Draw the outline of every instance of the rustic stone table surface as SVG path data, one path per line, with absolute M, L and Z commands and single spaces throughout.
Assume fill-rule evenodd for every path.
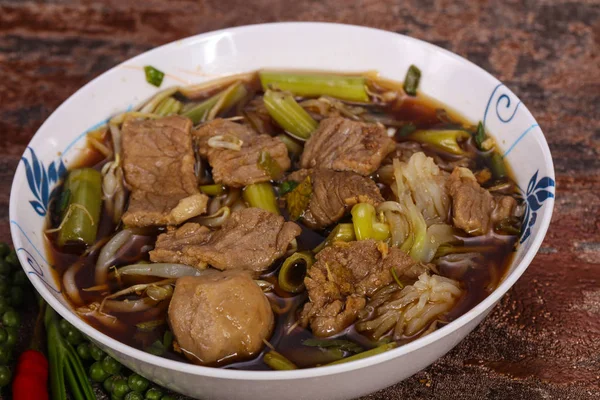
M 95 1 L 53 0 L 44 1 L 0 0 L 0 240 L 9 241 L 8 200 L 13 173 L 31 136 L 56 107 L 86 82 L 118 63 L 151 48 L 190 35 L 232 26 L 275 21 L 301 20 L 330 21 L 371 26 L 424 39 L 466 57 L 504 81 L 528 106 L 546 134 L 556 164 L 557 196 L 554 217 L 544 244 L 529 269 L 477 330 L 437 363 L 402 383 L 368 396 L 364 399 L 577 399 L 600 398 L 600 4 L 599 0 L 550 1 L 452 1 L 421 0 L 388 2 L 375 0 L 261 1 L 231 0 L 190 1 L 182 0 L 123 0 Z

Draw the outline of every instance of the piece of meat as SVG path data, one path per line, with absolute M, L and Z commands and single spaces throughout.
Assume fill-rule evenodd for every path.
M 156 242 L 155 249 L 150 252 L 150 259 L 154 262 L 168 262 L 181 263 L 201 268 L 205 268 L 207 264 L 221 270 L 232 270 L 236 269 L 247 270 L 257 273 L 264 271 L 276 260 L 284 255 L 290 244 L 301 232 L 300 226 L 292 222 L 286 222 L 283 217 L 258 208 L 247 208 L 233 213 L 220 229 L 212 231 L 195 223 L 189 223 L 176 230 L 172 230 L 159 236 Z
M 200 155 L 207 158 L 212 170 L 214 181 L 232 187 L 243 187 L 250 184 L 269 181 L 278 177 L 272 176 L 264 169 L 259 166 L 259 159 L 261 152 L 268 152 L 271 158 L 279 167 L 282 172 L 288 170 L 291 164 L 285 144 L 278 138 L 263 134 L 259 135 L 253 129 L 248 126 L 222 119 L 216 119 L 201 126 L 192 133 L 197 144 Z M 230 138 L 243 141 L 240 151 L 236 150 L 209 146 L 209 140 L 219 135 L 225 139 Z
M 384 200 L 376 184 L 370 178 L 359 175 L 353 172 L 340 172 L 322 168 L 305 174 L 300 170 L 290 176 L 290 178 L 299 178 L 310 175 L 312 186 L 312 193 L 307 207 L 302 216 L 305 225 L 313 229 L 321 229 L 340 220 L 351 207 L 359 202 L 372 204 L 376 206 Z
M 397 276 L 411 279 L 415 279 L 430 267 L 413 260 L 404 252 L 396 248 L 389 248 L 384 243 L 371 240 L 365 240 L 346 243 L 340 241 L 316 254 L 316 262 L 309 270 L 304 282 L 309 295 L 309 302 L 305 304 L 300 316 L 300 324 L 305 327 L 310 325 L 314 335 L 324 337 L 338 333 L 353 323 L 366 303 L 366 297 L 373 295 L 377 290 L 389 284 L 394 280 L 390 269 L 394 268 Z
M 315 168 L 327 168 L 339 171 L 352 171 L 362 175 L 368 175 L 376 171 L 387 154 L 393 151 L 395 147 L 395 141 L 388 137 L 385 128 L 380 125 L 353 121 L 339 117 L 333 117 L 322 120 L 318 128 L 306 142 L 301 159 L 301 167 L 306 169 Z
M 274 324 L 274 317 L 268 300 L 259 287 L 248 274 L 241 271 L 214 272 L 213 274 L 196 277 L 184 277 L 177 280 L 175 290 L 168 311 L 169 324 L 179 346 L 186 357 L 194 363 L 202 365 L 219 365 L 252 357 L 259 353 L 272 332 Z
M 517 202 L 513 197 L 507 196 L 493 196 L 485 189 L 481 187 L 471 171 L 465 168 L 458 167 L 454 169 L 447 182 L 448 191 L 452 199 L 452 217 L 454 226 L 463 230 L 469 234 L 475 236 L 486 234 L 493 226 L 497 222 L 512 215 Z
M 126 225 L 137 227 L 160 225 L 175 225 L 205 212 L 208 198 L 198 190 L 196 177 L 194 173 L 195 158 L 193 153 L 190 133 L 191 123 L 189 119 L 178 116 L 172 116 L 155 120 L 141 120 L 129 119 L 124 122 L 122 132 L 123 166 L 126 181 L 132 190 L 128 208 L 122 219 Z

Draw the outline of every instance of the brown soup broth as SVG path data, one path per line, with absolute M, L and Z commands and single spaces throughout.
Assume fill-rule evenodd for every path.
M 501 235 L 492 232 L 485 236 L 469 237 L 465 234 L 463 238 L 465 246 L 494 246 L 493 251 L 482 252 L 476 268 L 457 263 L 439 263 L 438 268 L 440 275 L 459 280 L 465 289 L 465 294 L 445 317 L 445 323 L 458 318 L 488 296 L 500 283 L 513 256 L 517 236 Z M 310 330 L 297 326 L 297 314 L 307 299 L 307 293 L 291 295 L 277 288 L 277 275 L 283 260 L 278 260 L 270 271 L 260 278 L 276 284 L 275 290 L 266 294 L 276 310 L 276 325 L 269 342 L 282 354 L 301 368 L 321 365 L 335 360 L 330 353 L 319 348 L 304 346 L 302 341 L 314 337 Z M 93 318 L 85 318 L 88 323 L 100 331 L 128 345 L 143 350 L 157 340 L 161 340 L 168 326 L 166 320 L 168 303 L 164 301 L 152 309 L 134 313 L 114 313 L 120 322 L 118 329 L 112 329 Z M 470 123 L 456 113 L 432 99 L 420 95 L 404 101 L 398 106 L 392 107 L 373 106 L 381 115 L 404 124 L 412 124 L 419 129 L 473 127 Z M 101 301 L 108 291 L 91 291 L 86 289 L 94 286 L 95 265 L 99 251 L 95 251 L 84 257 L 80 256 L 84 249 L 78 246 L 58 248 L 54 235 L 47 235 L 47 250 L 58 286 L 62 286 L 62 275 L 74 263 L 82 258 L 83 266 L 76 275 L 76 281 L 81 297 L 86 304 Z M 149 260 L 148 254 L 162 228 L 139 233 L 118 252 L 116 267 Z M 317 232 L 307 228 L 299 222 L 302 232 L 298 238 L 298 250 L 312 250 L 326 238 L 328 231 Z M 222 368 L 256 370 L 267 370 L 271 369 L 262 361 L 262 355 L 270 349 L 266 348 L 254 359 L 228 364 Z M 369 338 L 356 332 L 353 325 L 334 338 L 352 340 L 367 349 L 376 345 Z M 85 152 L 76 163 L 79 168 L 85 166 L 101 169 L 103 162 L 97 151 L 90 150 Z M 97 240 L 105 240 L 115 232 L 116 227 L 111 218 L 104 210 L 101 217 Z M 140 331 L 136 323 L 164 319 L 164 324 L 148 332 Z M 453 156 L 422 145 L 423 151 L 429 156 L 438 156 L 447 161 L 453 161 Z M 248 104 L 253 97 L 260 96 L 257 82 L 250 82 L 250 95 L 243 103 Z M 49 227 L 56 227 L 61 222 L 54 208 L 48 219 Z M 170 349 L 163 355 L 168 358 L 188 362 L 181 354 Z M 479 169 L 485 164 L 481 153 L 476 151 L 475 170 Z M 239 115 L 242 107 L 238 106 L 222 117 Z M 386 186 L 382 191 L 383 196 L 391 200 L 393 194 Z M 119 290 L 117 283 L 111 283 L 110 291 Z M 396 133 L 395 140 L 402 142 L 407 140 Z M 400 344 L 414 340 L 417 336 L 403 339 Z M 297 160 L 293 160 L 292 170 L 299 168 Z M 470 138 L 464 146 L 474 148 Z M 283 207 L 280 212 L 287 218 L 287 212 Z

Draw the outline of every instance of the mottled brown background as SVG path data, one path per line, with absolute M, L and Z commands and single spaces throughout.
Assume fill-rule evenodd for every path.
M 198 33 L 233 26 L 265 22 L 296 20 L 331 21 L 371 26 L 420 38 L 462 55 L 500 78 L 525 102 L 539 122 L 550 144 L 557 173 L 557 200 L 551 227 L 542 248 L 526 273 L 482 325 L 450 353 L 428 369 L 395 386 L 366 397 L 370 399 L 577 399 L 600 398 L 600 4 L 599 0 L 554 1 L 445 1 L 421 0 L 388 2 L 373 0 L 252 1 L 238 0 L 187 1 L 181 0 L 39 1 L 0 0 L 0 240 L 10 240 L 8 217 L 9 188 L 15 168 L 28 141 L 46 117 L 74 91 L 99 74 L 122 61 L 158 45 Z

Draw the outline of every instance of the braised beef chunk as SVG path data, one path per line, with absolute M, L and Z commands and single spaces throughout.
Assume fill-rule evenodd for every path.
M 175 289 L 168 311 L 169 323 L 176 340 L 184 355 L 194 363 L 204 365 L 214 365 L 226 360 L 251 358 L 259 352 L 271 334 L 274 324 L 274 317 L 268 300 L 259 287 L 248 274 L 241 271 L 229 271 L 214 273 L 198 277 L 184 277 L 177 280 Z
M 301 159 L 301 167 L 309 169 L 317 167 L 322 168 L 327 168 L 339 171 L 352 171 L 362 175 L 368 175 L 376 171 L 387 154 L 393 151 L 395 147 L 394 141 L 387 136 L 385 128 L 379 125 L 354 121 L 339 117 L 333 117 L 322 120 L 318 128 L 307 141 Z
M 154 262 L 170 262 L 181 263 L 202 268 L 207 264 L 221 270 L 246 270 L 256 272 L 264 271 L 277 259 L 284 255 L 289 245 L 301 231 L 299 226 L 292 222 L 285 222 L 284 218 L 264 210 L 256 208 L 247 208 L 233 213 L 220 229 L 211 232 L 198 224 L 189 223 L 176 230 L 173 230 L 159 236 L 154 250 L 150 252 L 150 259 Z
M 471 171 L 467 169 L 456 167 L 447 182 L 448 191 L 452 199 L 452 212 L 453 222 L 455 226 L 474 236 L 483 235 L 487 233 L 493 226 L 493 224 L 505 218 L 512 216 L 517 201 L 512 197 L 508 196 L 493 196 L 485 189 L 480 186 Z
M 391 268 L 395 269 L 397 276 L 415 280 L 422 273 L 429 267 L 414 261 L 404 252 L 396 248 L 389 248 L 384 243 L 371 240 L 364 240 L 346 243 L 338 243 L 324 249 L 316 255 L 316 262 L 309 270 L 304 282 L 309 295 L 309 302 L 305 304 L 300 316 L 300 322 L 305 328 L 309 323 L 314 335 L 324 337 L 338 333 L 353 323 L 366 303 L 366 297 L 374 294 L 378 289 L 391 283 L 393 279 Z
M 175 225 L 205 212 L 208 198 L 198 191 L 196 177 L 194 173 L 195 158 L 193 153 L 190 133 L 191 123 L 189 119 L 177 116 L 173 116 L 155 120 L 127 120 L 122 127 L 123 166 L 126 180 L 132 191 L 127 211 L 123 216 L 123 222 L 129 226 Z
M 242 187 L 254 183 L 270 181 L 279 177 L 270 175 L 267 168 L 260 167 L 259 160 L 262 152 L 268 153 L 270 158 L 278 165 L 280 171 L 286 171 L 291 166 L 286 145 L 279 139 L 263 134 L 259 135 L 253 129 L 248 126 L 222 119 L 216 119 L 201 126 L 192 133 L 197 142 L 200 155 L 207 158 L 212 168 L 213 177 L 216 183 L 220 183 L 233 187 Z M 220 147 L 214 147 L 215 143 L 209 143 L 212 137 L 213 142 L 219 139 L 226 141 L 232 141 L 241 140 L 242 144 L 239 150 Z
M 341 219 L 352 206 L 360 202 L 371 204 L 375 206 L 384 201 L 376 184 L 370 178 L 359 175 L 353 172 L 340 172 L 327 169 L 317 169 L 303 174 L 304 169 L 297 171 L 289 177 L 306 179 L 308 175 L 312 184 L 312 192 L 308 206 L 302 215 L 304 224 L 313 229 L 321 229 Z

